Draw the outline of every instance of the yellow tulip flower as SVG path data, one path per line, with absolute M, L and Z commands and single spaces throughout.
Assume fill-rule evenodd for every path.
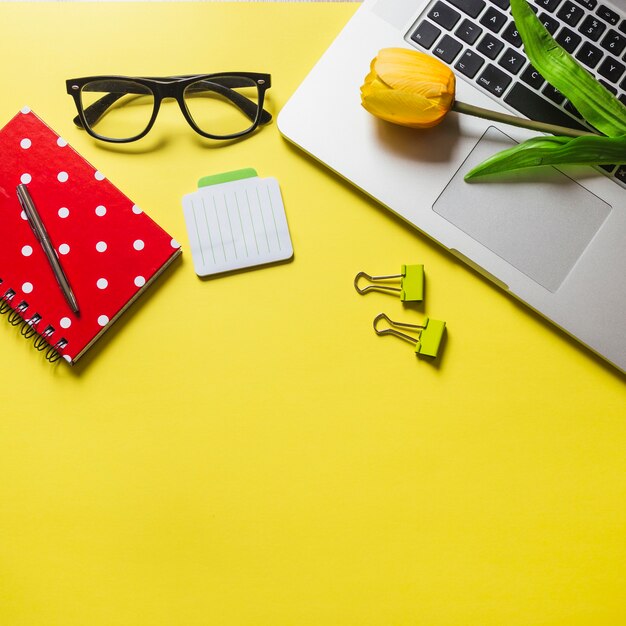
M 396 48 L 385 48 L 371 62 L 370 70 L 361 89 L 361 100 L 364 108 L 377 117 L 390 122 L 415 128 L 428 128 L 439 124 L 451 108 L 455 98 L 455 77 L 451 69 L 434 57 L 415 50 Z

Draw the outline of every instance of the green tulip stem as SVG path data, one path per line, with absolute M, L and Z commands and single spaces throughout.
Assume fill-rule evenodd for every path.
M 588 131 L 583 131 L 570 128 L 522 118 L 472 105 L 455 100 L 452 106 L 452 110 L 461 113 L 472 115 L 480 118 L 541 132 L 559 136 L 576 137 L 594 135 L 598 134 Z

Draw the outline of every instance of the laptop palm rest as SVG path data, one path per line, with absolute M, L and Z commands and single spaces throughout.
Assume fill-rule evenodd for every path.
M 495 127 L 489 127 L 433 204 L 434 211 L 552 293 L 557 290 L 611 212 L 611 206 L 577 182 L 552 166 L 480 178 L 470 183 L 464 181 L 465 174 L 487 158 L 516 143 Z

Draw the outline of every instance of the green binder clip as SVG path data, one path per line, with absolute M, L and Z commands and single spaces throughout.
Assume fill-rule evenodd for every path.
M 364 294 L 371 290 L 375 290 L 387 292 L 398 293 L 402 302 L 418 302 L 423 300 L 424 294 L 424 266 L 420 264 L 418 265 L 401 265 L 401 274 L 378 276 L 371 276 L 364 272 L 359 272 L 354 279 L 354 284 L 355 288 L 359 294 Z M 394 287 L 390 285 L 380 284 L 374 284 L 380 282 L 390 282 L 399 280 L 401 287 Z M 359 287 L 359 282 L 361 278 L 366 279 L 372 283 L 363 287 Z
M 426 317 L 421 325 L 411 324 L 392 321 L 386 314 L 380 313 L 374 320 L 373 324 L 375 332 L 380 335 L 390 334 L 401 338 L 415 345 L 415 353 L 425 356 L 433 357 L 437 357 L 441 345 L 445 330 L 446 325 L 444 321 L 436 320 Z M 416 337 L 399 331 L 394 328 L 401 328 L 410 329 L 417 335 Z M 379 323 L 384 320 L 389 324 L 389 328 L 379 329 Z

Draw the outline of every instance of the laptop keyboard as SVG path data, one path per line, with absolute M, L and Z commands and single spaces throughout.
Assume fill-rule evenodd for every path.
M 510 12 L 509 0 L 433 0 L 407 34 L 407 41 L 429 52 L 453 68 L 455 73 L 515 111 L 531 119 L 581 129 L 588 129 L 579 113 L 561 92 L 549 85 L 528 61 Z M 597 0 L 528 0 L 531 7 L 557 42 L 626 105 L 626 14 L 608 3 Z M 626 188 L 626 165 L 600 165 L 601 170 Z

